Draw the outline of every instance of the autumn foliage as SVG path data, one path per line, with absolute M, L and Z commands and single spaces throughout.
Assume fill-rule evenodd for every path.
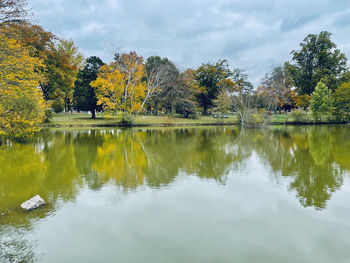
M 124 118 L 132 119 L 132 114 L 141 110 L 142 108 L 142 103 L 146 93 L 146 83 L 142 80 L 145 76 L 145 70 L 142 57 L 137 55 L 134 51 L 127 54 L 121 54 L 115 62 L 113 62 L 109 65 L 102 66 L 96 80 L 91 83 L 92 87 L 96 88 L 96 92 L 98 101 L 97 104 L 102 105 L 104 110 L 108 113 L 113 113 L 119 111 L 123 112 Z
M 8 38 L 0 33 L 0 137 L 22 138 L 29 137 L 39 130 L 44 117 L 45 104 L 43 98 L 41 89 L 38 88 L 39 84 L 43 79 L 43 75 L 38 70 L 43 67 L 42 60 L 29 56 L 29 51 L 22 47 L 16 40 Z

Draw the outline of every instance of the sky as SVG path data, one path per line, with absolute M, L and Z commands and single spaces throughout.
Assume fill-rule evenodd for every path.
M 37 23 L 60 37 L 73 39 L 85 57 L 92 56 L 99 56 L 107 63 L 113 60 L 113 52 L 125 52 L 134 51 L 146 58 L 152 55 L 157 55 L 170 58 L 181 70 L 191 67 L 196 69 L 201 63 L 214 62 L 220 59 L 228 59 L 231 68 L 240 68 L 246 70 L 251 81 L 256 85 L 260 82 L 261 78 L 274 67 L 282 64 L 291 58 L 290 53 L 293 49 L 298 49 L 300 42 L 310 33 L 317 34 L 325 29 L 332 33 L 332 39 L 350 60 L 350 0 L 142 0 L 29 0 L 29 4 L 35 15 Z

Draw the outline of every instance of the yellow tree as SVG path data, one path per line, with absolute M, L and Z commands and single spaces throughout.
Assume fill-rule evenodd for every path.
M 95 88 L 98 101 L 97 104 L 102 106 L 106 112 L 111 113 L 119 111 L 123 111 L 123 120 L 130 122 L 133 120 L 132 115 L 142 109 L 142 102 L 145 97 L 147 87 L 144 80 L 145 74 L 145 70 L 142 57 L 137 55 L 136 52 L 131 52 L 127 54 L 126 53 L 116 56 L 116 61 L 108 65 L 101 67 L 100 72 L 97 79 L 91 83 L 91 86 Z
M 23 138 L 29 137 L 39 130 L 44 117 L 45 107 L 41 89 L 38 87 L 43 78 L 43 76 L 39 69 L 44 67 L 41 60 L 30 56 L 28 51 L 24 48 L 15 40 L 8 38 L 0 33 L 0 137 Z

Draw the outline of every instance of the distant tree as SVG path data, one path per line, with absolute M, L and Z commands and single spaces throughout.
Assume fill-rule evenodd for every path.
M 232 72 L 232 76 L 231 78 L 234 83 L 235 83 L 235 87 L 245 93 L 251 93 L 253 90 L 253 85 L 248 79 L 248 74 L 243 70 L 239 68 L 235 68 Z
M 27 1 L 25 0 L 0 0 L 0 24 L 4 23 L 13 22 L 25 21 L 28 17 L 28 13 L 29 13 L 27 6 Z
M 83 58 L 82 54 L 78 50 L 78 49 L 73 40 L 69 40 L 61 39 L 55 46 L 53 50 L 49 55 L 47 61 L 47 81 L 45 85 L 43 85 L 44 95 L 47 100 L 53 100 L 56 105 L 61 104 L 66 112 L 70 111 L 72 108 L 73 95 L 74 89 L 74 85 L 78 72 L 82 66 Z
M 261 82 L 261 86 L 257 90 L 258 94 L 264 99 L 265 103 L 264 103 L 267 110 L 273 110 L 275 111 L 279 109 L 286 108 L 290 108 L 293 106 L 293 102 L 291 86 L 290 80 L 287 72 L 284 67 L 280 66 L 273 68 L 272 73 L 267 73 Z
M 228 114 L 229 110 L 231 107 L 232 101 L 229 95 L 228 96 L 228 91 L 224 89 L 222 89 L 214 102 L 215 106 L 215 111 L 220 115 L 217 117 L 222 118 Z
M 44 119 L 45 106 L 41 90 L 37 88 L 44 75 L 39 71 L 43 66 L 42 61 L 29 55 L 29 51 L 20 45 L 16 40 L 10 39 L 0 33 L 0 137 L 9 137 L 19 139 L 31 137 L 36 132 L 40 130 L 40 126 Z
M 321 120 L 323 115 L 325 115 L 329 117 L 332 113 L 333 111 L 333 103 L 331 91 L 328 88 L 325 83 L 321 82 L 319 82 L 316 87 L 314 91 L 311 95 L 310 104 L 310 108 L 311 112 L 316 120 Z
M 60 68 L 62 73 L 63 73 L 62 78 L 62 84 L 60 87 L 60 94 L 64 101 L 64 107 L 66 112 L 71 110 L 73 97 L 74 88 L 74 84 L 79 70 L 82 66 L 83 58 L 82 54 L 78 51 L 78 47 L 75 44 L 73 40 L 61 39 L 57 47 L 57 54 L 59 54 L 62 63 Z
M 341 78 L 341 84 L 345 83 L 350 82 L 350 69 L 348 69 L 348 70 L 344 72 Z
M 335 112 L 337 118 L 342 120 L 349 121 L 350 119 L 350 81 L 345 83 L 344 83 L 337 89 L 333 95 L 334 96 Z
M 91 118 L 94 119 L 96 115 L 95 110 L 102 107 L 97 105 L 97 99 L 96 95 L 95 90 L 90 84 L 92 81 L 96 80 L 100 67 L 104 65 L 103 61 L 98 57 L 92 56 L 88 58 L 87 57 L 84 68 L 79 71 L 75 83 L 74 91 L 73 96 L 73 108 L 77 110 L 84 111 L 91 111 Z
M 174 79 L 178 76 L 178 71 L 175 66 L 171 61 L 166 58 L 162 58 L 158 56 L 151 56 L 146 60 L 145 67 L 147 88 L 146 95 L 142 103 L 142 108 L 144 108 L 147 103 L 155 108 L 155 112 L 157 113 L 158 104 L 160 99 L 159 96 L 162 92 L 163 89 L 167 86 L 173 85 Z
M 310 100 L 311 96 L 307 94 L 300 95 L 296 94 L 294 94 L 293 99 L 296 107 L 305 109 L 309 107 L 310 103 Z
M 347 60 L 344 54 L 337 47 L 335 43 L 330 40 L 331 32 L 323 31 L 317 35 L 315 34 L 309 34 L 300 45 L 301 49 L 299 50 L 294 50 L 290 53 L 293 55 L 291 63 L 286 63 L 289 72 L 297 91 L 300 95 L 307 94 L 311 94 L 319 81 L 323 80 L 328 87 L 332 90 L 335 90 L 339 83 L 341 76 L 345 72 Z
M 102 105 L 103 109 L 109 113 L 113 113 L 119 111 L 123 111 L 123 120 L 129 123 L 133 122 L 133 114 L 141 110 L 142 108 L 142 101 L 144 100 L 147 88 L 144 80 L 145 70 L 142 57 L 138 56 L 136 52 L 131 52 L 118 55 L 111 64 L 102 66 L 95 81 L 91 82 L 91 87 L 95 88 L 98 101 L 97 104 Z
M 214 64 L 212 63 L 202 64 L 194 73 L 194 79 L 198 81 L 199 86 L 196 92 L 196 96 L 199 104 L 199 106 L 203 108 L 203 114 L 208 114 L 208 110 L 214 106 L 214 101 L 217 97 L 220 91 L 219 82 L 224 79 L 228 78 L 232 76 L 227 60 L 220 60 Z
M 175 83 L 176 83 L 176 92 L 175 101 L 172 103 L 175 103 L 175 108 L 177 113 L 179 113 L 183 115 L 183 117 L 188 118 L 190 114 L 194 115 L 196 113 L 195 94 L 195 88 L 197 87 L 195 82 L 193 78 L 193 71 L 189 69 L 185 71 L 180 73 Z

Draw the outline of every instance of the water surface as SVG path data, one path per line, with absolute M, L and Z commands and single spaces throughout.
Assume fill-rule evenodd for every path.
M 0 146 L 0 224 L 0 262 L 222 262 L 350 262 L 350 126 L 312 126 L 307 127 L 283 127 L 264 130 L 245 130 L 225 127 L 196 128 L 61 130 L 48 130 L 28 145 L 12 143 Z M 19 209 L 20 203 L 38 194 L 49 203 L 44 208 L 25 213 Z

